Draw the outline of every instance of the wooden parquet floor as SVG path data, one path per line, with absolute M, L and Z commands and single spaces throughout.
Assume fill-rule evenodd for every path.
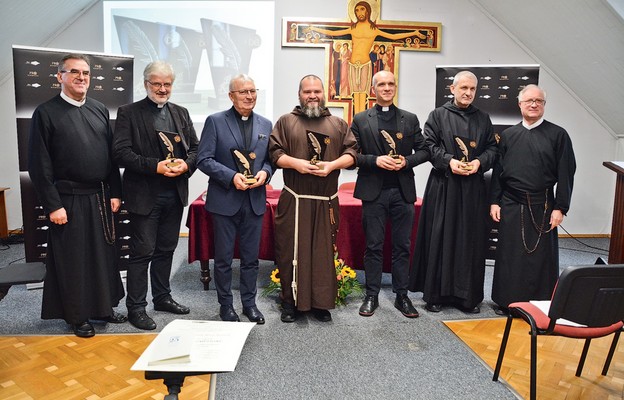
M 155 334 L 103 335 L 88 339 L 83 339 L 72 336 L 0 336 L 0 400 L 97 399 L 123 400 L 146 399 L 162 400 L 167 392 L 162 380 L 145 380 L 142 371 L 130 371 L 131 366 L 154 338 Z M 612 337 L 593 340 L 582 376 L 574 376 L 584 341 L 557 337 L 539 337 L 537 394 L 539 399 L 624 399 L 624 335 L 620 341 L 607 377 L 599 375 Z M 444 322 L 479 358 L 493 370 L 497 357 L 505 322 L 504 318 Z M 530 340 L 527 325 L 519 320 L 514 322 L 501 372 L 501 379 L 508 383 L 521 397 L 529 398 L 529 362 Z M 180 397 L 185 400 L 206 399 L 208 395 L 210 375 L 186 377 Z
M 89 400 L 104 399 L 116 400 L 145 399 L 161 400 L 168 392 L 162 380 L 145 380 L 143 371 L 131 371 L 130 368 L 156 335 L 152 334 L 110 335 L 101 334 L 89 339 L 84 339 L 73 336 L 0 336 L 0 399 L 9 400 L 85 399 Z M 180 396 L 183 399 L 206 399 L 208 395 L 210 375 L 186 377 Z
M 590 399 L 619 400 L 624 398 L 624 336 L 621 336 L 607 376 L 600 375 L 613 335 L 607 337 L 593 340 L 592 341 L 581 377 L 576 377 L 575 373 L 583 346 L 584 340 L 580 340 L 558 337 L 538 336 L 537 367 L 537 399 Z M 445 323 L 475 354 L 493 370 L 495 366 L 505 325 L 506 318 L 477 320 L 449 321 Z M 528 325 L 520 320 L 514 320 L 502 366 L 499 380 L 504 379 L 522 398 L 529 398 L 530 338 Z

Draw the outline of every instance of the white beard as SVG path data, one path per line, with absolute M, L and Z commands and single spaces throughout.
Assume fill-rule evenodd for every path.
M 321 101 L 319 105 L 316 105 L 300 104 L 303 112 L 308 118 L 317 118 L 321 117 L 323 109 L 324 109 L 324 101 Z

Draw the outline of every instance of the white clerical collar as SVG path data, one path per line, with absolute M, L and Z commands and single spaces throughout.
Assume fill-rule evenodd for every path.
M 82 101 L 77 101 L 71 98 L 61 91 L 61 93 L 60 94 L 63 99 L 72 105 L 77 106 L 75 107 L 80 107 L 85 104 L 86 100 L 86 96 Z
M 235 118 L 239 118 L 241 121 L 245 122 L 252 118 L 253 114 L 253 111 L 250 112 L 249 115 L 245 116 L 240 113 L 233 105 L 232 108 L 232 109 L 235 115 Z
M 390 110 L 390 106 L 383 106 L 377 103 L 376 106 L 379 111 L 384 112 L 388 112 Z
M 164 103 L 158 103 L 154 101 L 153 100 L 148 98 L 158 109 L 162 111 L 162 109 L 166 106 L 167 102 L 166 100 Z
M 544 122 L 544 118 L 543 117 L 534 123 L 530 125 L 527 124 L 526 121 L 523 120 L 522 124 L 526 129 L 530 130 L 535 128 L 542 124 Z

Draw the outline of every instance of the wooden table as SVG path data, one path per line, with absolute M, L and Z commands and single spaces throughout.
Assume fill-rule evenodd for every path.
M 624 162 L 603 162 L 603 165 L 616 173 L 616 184 L 614 200 L 614 205 L 610 243 L 608 260 L 609 264 L 620 264 L 624 263 Z
M 353 197 L 353 190 L 339 190 L 340 221 L 337 239 L 337 245 L 340 258 L 344 259 L 346 264 L 355 269 L 363 269 L 363 259 L 365 248 L 365 238 L 361 222 L 362 204 L 360 200 Z M 200 261 L 201 267 L 201 280 L 206 291 L 210 281 L 209 260 L 214 258 L 214 247 L 212 219 L 210 214 L 205 209 L 205 202 L 202 194 L 190 205 L 186 225 L 189 229 L 188 252 L 188 262 Z M 267 190 L 266 210 L 264 217 L 259 252 L 259 258 L 263 260 L 275 260 L 274 243 L 274 219 L 281 190 Z M 391 252 L 390 227 L 387 225 L 384 247 L 384 272 L 391 272 Z M 419 198 L 415 204 L 414 221 L 411 234 L 412 250 L 415 242 L 419 216 L 423 200 Z M 235 245 L 235 258 L 238 258 L 238 246 Z

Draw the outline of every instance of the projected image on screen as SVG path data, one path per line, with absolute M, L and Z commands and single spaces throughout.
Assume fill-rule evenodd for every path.
M 205 42 L 212 80 L 215 87 L 215 96 L 209 101 L 209 105 L 216 107 L 228 100 L 229 82 L 232 77 L 240 73 L 249 74 L 249 69 L 252 51 L 260 47 L 261 41 L 255 30 L 218 21 L 207 19 L 201 19 L 202 30 L 205 37 Z
M 134 96 L 139 98 L 145 95 L 143 83 L 142 72 L 151 61 L 164 60 L 171 64 L 176 72 L 175 93 L 178 101 L 199 103 L 202 97 L 194 92 L 201 56 L 204 46 L 203 35 L 199 32 L 169 24 L 157 23 L 119 16 L 114 16 L 115 25 L 121 49 L 124 54 L 131 54 L 135 56 L 135 75 Z
M 230 78 L 241 73 L 248 74 L 254 79 L 259 92 L 255 111 L 267 117 L 272 118 L 273 38 L 273 2 L 251 1 L 212 1 L 200 2 L 178 1 L 143 2 L 127 1 L 105 1 L 104 5 L 105 49 L 134 56 L 134 84 L 133 92 L 135 101 L 145 97 L 142 72 L 151 61 L 162 60 L 172 64 L 176 75 L 171 101 L 187 107 L 196 122 L 208 115 L 230 107 L 231 103 L 228 97 Z M 243 8 L 246 12 L 241 14 Z

